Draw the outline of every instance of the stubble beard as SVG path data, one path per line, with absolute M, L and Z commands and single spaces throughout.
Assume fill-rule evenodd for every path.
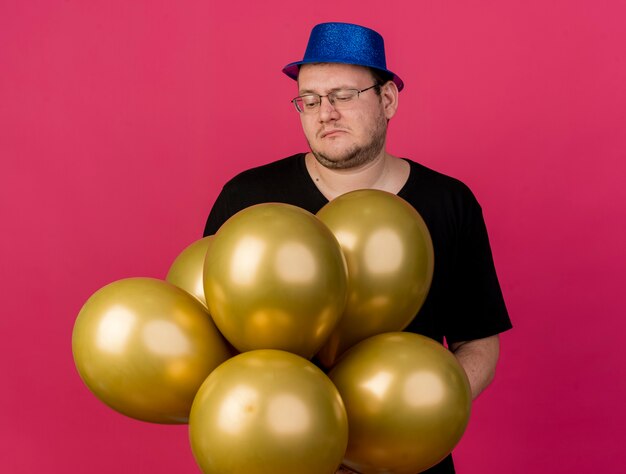
M 384 147 L 387 128 L 387 122 L 381 113 L 376 127 L 373 131 L 369 142 L 361 146 L 355 145 L 336 157 L 331 157 L 313 148 L 309 141 L 309 147 L 318 162 L 323 166 L 330 169 L 348 169 L 358 167 L 368 163 L 372 161 L 379 156 Z

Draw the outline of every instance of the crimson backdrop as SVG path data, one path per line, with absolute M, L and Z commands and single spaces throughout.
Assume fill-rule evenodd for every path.
M 0 55 L 1 259 L 2 317 L 0 321 L 2 374 L 0 440 L 0 471 L 10 473 L 197 473 L 184 427 L 151 425 L 122 417 L 96 400 L 77 377 L 71 354 L 71 332 L 77 312 L 94 291 L 113 280 L 134 276 L 163 277 L 178 252 L 200 236 L 207 212 L 225 180 L 240 170 L 306 149 L 297 118 L 289 103 L 296 87 L 279 71 L 284 64 L 301 58 L 310 28 L 320 21 L 351 21 L 374 27 L 386 37 L 389 67 L 406 81 L 398 114 L 391 124 L 389 150 L 465 180 L 483 204 L 502 287 L 516 328 L 502 337 L 502 357 L 495 383 L 475 404 L 470 426 L 455 454 L 460 473 L 500 473 L 621 472 L 626 461 L 623 451 L 625 360 L 620 343 L 624 330 L 625 236 L 626 63 L 624 59 L 626 9 L 621 1 L 568 0 L 372 1 L 265 2 L 70 0 L 7 1 L 0 3 Z

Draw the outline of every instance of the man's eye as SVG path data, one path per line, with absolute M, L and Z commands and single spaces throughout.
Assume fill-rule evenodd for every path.
M 341 102 L 345 102 L 349 101 L 353 98 L 352 94 L 338 94 L 340 95 L 335 95 L 335 100 Z
M 319 102 L 316 98 L 312 97 L 302 98 L 302 103 L 303 103 L 305 107 L 310 107 L 308 108 L 315 107 Z

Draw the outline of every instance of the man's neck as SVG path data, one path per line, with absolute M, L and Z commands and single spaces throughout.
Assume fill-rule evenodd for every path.
M 408 178 L 410 167 L 406 161 L 385 153 L 374 160 L 359 167 L 346 169 L 333 169 L 322 166 L 311 153 L 307 153 L 305 161 L 308 172 L 321 193 L 329 200 L 351 191 L 362 189 L 378 189 L 397 194 L 406 182 Z

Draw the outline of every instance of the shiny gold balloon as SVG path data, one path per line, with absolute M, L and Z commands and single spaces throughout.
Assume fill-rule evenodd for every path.
M 90 297 L 81 310 L 75 323 L 72 338 L 73 356 L 80 376 L 92 392 L 103 402 L 124 415 L 144 421 L 170 424 L 187 422 L 191 405 L 199 387 L 212 370 L 231 356 L 228 347 L 203 306 L 186 292 L 163 281 L 149 278 L 130 278 L 114 282 L 100 289 Z
M 347 283 L 346 265 L 339 244 L 328 228 L 309 212 L 288 204 L 269 203 L 256 205 L 240 211 L 223 224 L 215 235 L 204 269 L 204 289 L 211 315 L 223 335 L 241 352 L 257 349 L 276 349 L 289 351 L 309 359 L 318 351 L 336 324 L 345 306 Z
M 348 300 L 346 309 L 339 323 L 318 355 L 321 362 L 327 367 L 331 367 L 345 350 L 367 337 L 386 332 L 402 330 L 409 324 L 421 307 L 429 291 L 434 267 L 434 253 L 430 234 L 422 218 L 413 207 L 396 195 L 378 190 L 358 190 L 340 196 L 329 203 L 318 212 L 317 217 L 327 225 L 339 241 L 348 265 Z
M 346 448 L 348 431 L 345 409 L 337 390 L 324 373 L 310 362 L 294 354 L 276 350 L 254 350 L 235 356 L 217 368 L 202 385 L 193 403 L 189 424 L 190 441 L 195 458 L 204 474 L 334 474 L 341 461 Z
M 471 405 L 471 396 L 469 382 L 463 369 L 452 353 L 434 340 L 412 333 L 396 332 L 374 336 L 361 342 L 346 352 L 329 374 L 344 402 L 348 416 L 349 440 L 343 464 L 363 474 L 415 474 L 433 466 L 449 454 L 461 438 L 468 423 Z
M 205 258 L 210 248 L 214 236 L 208 236 L 194 242 L 184 249 L 177 257 L 172 264 L 166 277 L 166 281 L 184 290 L 196 298 L 206 307 L 208 306 L 204 295 L 203 280 L 203 271 Z

